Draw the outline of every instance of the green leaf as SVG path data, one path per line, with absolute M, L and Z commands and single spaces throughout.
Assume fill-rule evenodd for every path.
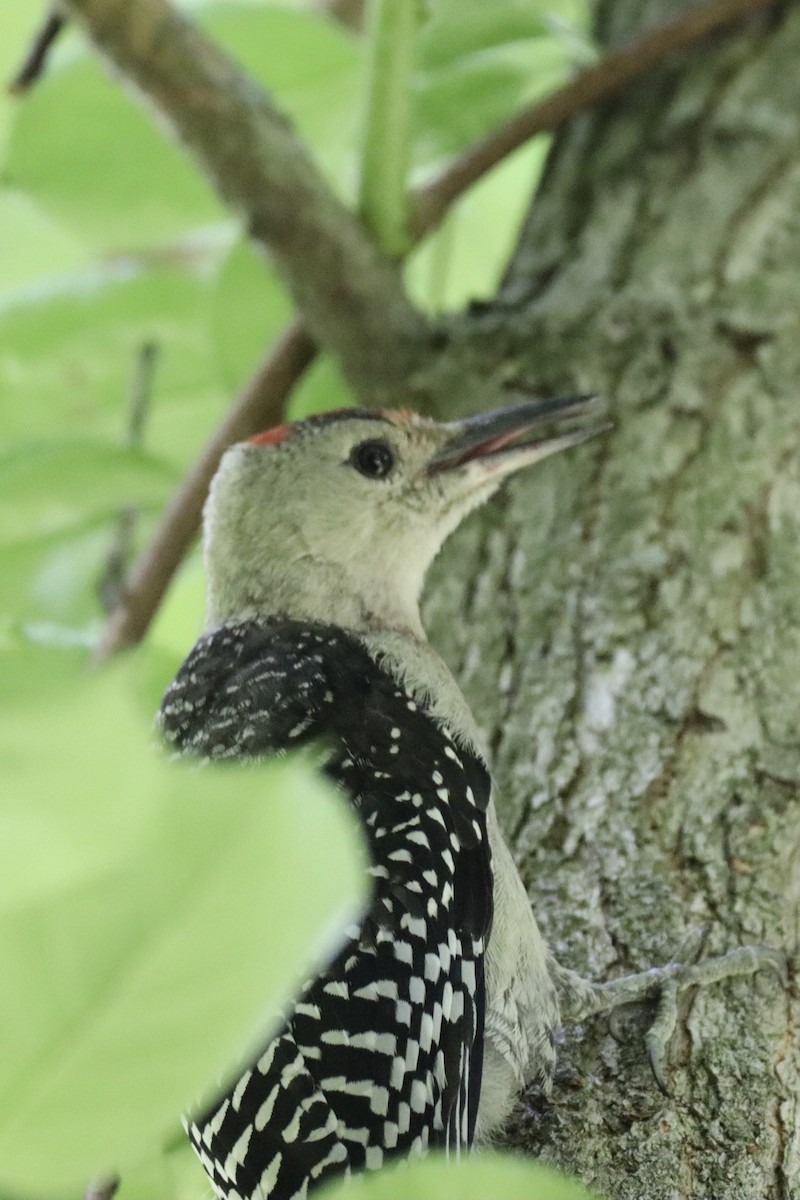
M 40 436 L 52 438 L 60 431 L 80 431 L 80 435 L 122 441 L 126 427 L 128 399 L 139 353 L 144 342 L 154 342 L 160 348 L 153 378 L 152 399 L 145 437 L 146 444 L 156 445 L 177 467 L 189 463 L 224 404 L 206 324 L 210 281 L 204 275 L 206 252 L 197 246 L 184 265 L 165 263 L 146 268 L 131 262 L 63 275 L 8 299 L 0 308 L 0 390 L 3 400 L 0 422 L 3 441 Z
M 467 1156 L 459 1161 L 447 1160 L 442 1156 L 433 1155 L 421 1162 L 413 1162 L 399 1170 L 389 1167 L 378 1172 L 367 1173 L 352 1180 L 323 1190 L 320 1200 L 415 1200 L 488 1200 L 491 1196 L 504 1200 L 592 1200 L 591 1194 L 578 1182 L 552 1169 L 508 1155 L 486 1153 Z
M 13 78 L 26 55 L 32 39 L 42 20 L 42 14 L 39 8 L 22 0 L 8 0 L 0 6 L 0 79 L 5 83 Z M 19 101 L 8 94 L 6 87 L 0 87 L 0 165 L 3 161 L 7 134 L 13 120 L 14 113 Z
M 73 527 L 77 522 L 103 515 L 113 515 L 122 505 L 147 506 L 162 504 L 175 480 L 175 473 L 167 464 L 138 450 L 76 439 L 20 445 L 0 457 L 0 492 L 7 504 L 0 510 L 0 546 L 11 545 Z
M 419 62 L 423 69 L 437 68 L 465 57 L 508 44 L 552 35 L 567 36 L 567 31 L 581 31 L 589 28 L 590 10 L 586 0 L 492 0 L 491 5 L 482 0 L 430 0 L 431 17 L 424 27 L 419 48 Z
M 291 395 L 288 412 L 290 419 L 299 420 L 318 412 L 351 406 L 355 403 L 355 398 L 343 378 L 334 360 L 329 355 L 321 355 L 313 363 Z
M 294 309 L 277 277 L 263 257 L 249 242 L 241 241 L 229 254 L 219 273 L 212 303 L 211 325 L 214 344 L 218 352 L 220 371 L 232 392 L 243 385 L 272 342 L 293 318 Z M 289 415 L 294 421 L 321 411 L 354 404 L 354 398 L 333 361 L 326 355 L 319 355 L 294 388 L 289 399 Z
M 547 10 L 555 5 L 539 3 L 534 0 L 495 0 L 489 5 L 483 0 L 438 0 L 433 6 L 431 19 L 424 27 L 419 49 L 420 66 L 424 69 L 434 68 L 506 43 L 543 36 L 549 32 L 546 16 Z
M 211 1200 L 212 1195 L 207 1175 L 185 1135 L 178 1145 L 156 1158 L 149 1159 L 126 1171 L 116 1194 L 116 1200 Z
M 344 923 L 363 896 L 363 870 L 355 850 L 353 821 L 307 766 L 295 761 L 257 766 L 204 769 L 165 762 L 143 721 L 125 669 L 83 682 L 53 670 L 54 655 L 4 653 L 0 703 L 0 763 L 7 792 L 0 818 L 0 1186 L 23 1194 L 50 1189 L 74 1195 L 90 1177 L 152 1158 L 180 1116 L 265 1035 L 273 1011 L 319 958 L 329 956 Z M 297 880 L 314 880 L 314 887 L 297 887 Z
M 469 142 L 483 135 L 524 105 L 545 94 L 566 81 L 569 62 L 565 46 L 555 37 L 538 37 L 527 42 L 513 43 L 459 59 L 434 71 L 419 74 L 415 120 L 417 129 L 417 159 L 424 161 L 457 151 Z
M 98 60 L 86 56 L 51 68 L 21 104 L 12 132 L 5 173 L 11 184 L 33 195 L 45 210 L 81 234 L 91 246 L 105 250 L 128 250 L 182 235 L 188 228 L 221 220 L 225 214 L 206 182 L 182 151 L 157 127 L 138 103 L 105 74 Z
M 117 519 L 113 518 L 81 523 L 48 536 L 29 537 L 26 541 L 0 547 L 0 612 L 26 623 L 55 622 L 77 628 L 98 617 L 99 607 L 96 588 L 113 542 Z
M 30 282 L 41 276 L 69 270 L 84 264 L 87 258 L 87 249 L 79 239 L 42 213 L 29 197 L 11 190 L 0 190 L 0 261 L 3 265 L 0 281 L 0 295 Z
M 185 237 L 192 229 L 226 220 L 229 216 L 187 154 L 135 99 L 107 76 L 93 52 L 73 45 L 71 54 L 58 56 L 36 87 L 19 104 L 10 139 L 6 168 L 6 181 L 32 196 L 48 213 L 81 235 L 89 245 L 103 251 L 130 251 Z M 204 5 L 196 15 L 212 36 L 266 86 L 340 184 L 348 178 L 352 139 L 357 117 L 357 49 L 344 29 L 316 14 L 242 4 Z
M 176 671 L 186 652 L 187 631 L 202 631 L 206 597 L 206 581 L 199 547 L 190 553 L 181 565 L 155 617 L 147 638 L 148 649 L 156 649 L 169 657 Z
M 458 309 L 472 300 L 487 298 L 494 294 L 514 246 L 549 144 L 549 137 L 540 137 L 516 152 L 467 192 L 446 218 L 441 228 L 411 255 L 405 264 L 405 280 L 412 299 L 422 308 L 433 313 Z
M 270 343 L 292 318 L 293 306 L 279 280 L 263 254 L 258 252 L 250 242 L 241 241 L 233 247 L 219 271 L 212 301 L 211 320 L 212 334 L 222 376 L 231 390 L 241 386 L 266 352 Z
M 416 113 L 416 160 L 419 165 L 453 153 L 507 119 L 513 112 L 566 82 L 576 56 L 587 58 L 587 48 L 582 31 L 588 27 L 589 11 L 585 0 L 492 0 L 439 0 L 432 4 L 432 16 L 420 36 Z

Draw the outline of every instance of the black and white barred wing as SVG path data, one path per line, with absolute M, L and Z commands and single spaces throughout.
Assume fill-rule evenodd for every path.
M 471 1143 L 480 1088 L 484 996 L 483 955 L 491 920 L 492 880 L 485 821 L 490 782 L 482 762 L 463 750 L 374 663 L 360 644 L 339 630 L 290 622 L 258 621 L 228 627 L 200 641 L 165 698 L 161 719 L 166 737 L 181 749 L 216 758 L 253 756 L 320 739 L 330 749 L 326 771 L 350 797 L 369 842 L 374 889 L 369 909 L 331 964 L 306 986 L 253 1065 L 220 1100 L 191 1124 L 192 1139 L 219 1194 L 227 1199 L 301 1197 L 319 1181 L 353 1170 L 378 1167 L 389 1156 L 422 1154 L 428 1146 L 465 1147 Z

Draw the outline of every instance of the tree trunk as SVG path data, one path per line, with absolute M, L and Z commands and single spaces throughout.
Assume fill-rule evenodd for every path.
M 502 814 L 545 935 L 562 963 L 598 980 L 669 961 L 692 926 L 706 926 L 705 954 L 763 940 L 794 949 L 800 888 L 800 222 L 800 10 L 792 7 L 708 44 L 630 92 L 621 103 L 576 121 L 558 141 L 503 286 L 491 306 L 453 323 L 454 351 L 549 394 L 597 389 L 609 398 L 616 427 L 611 437 L 543 464 L 455 536 L 431 580 L 426 620 L 434 641 L 455 667 L 491 746 Z M 613 1200 L 779 1200 L 800 1196 L 798 1005 L 776 978 L 763 975 L 685 994 L 669 1058 L 669 1098 L 658 1092 L 643 1049 L 643 1014 L 632 1014 L 615 1041 L 602 1017 L 565 1031 L 553 1096 L 526 1095 L 510 1141 L 574 1173 Z M 615 42 L 675 10 L 673 5 L 610 0 L 601 6 L 602 38 Z

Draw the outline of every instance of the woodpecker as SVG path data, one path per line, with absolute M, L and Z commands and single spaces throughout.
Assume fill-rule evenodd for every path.
M 680 963 L 604 985 L 593 985 L 557 964 L 542 941 L 525 889 L 498 824 L 487 757 L 474 719 L 452 674 L 425 637 L 418 607 L 426 571 L 448 534 L 511 475 L 606 428 L 598 419 L 595 397 L 572 397 L 517 405 L 448 424 L 400 411 L 339 410 L 273 429 L 228 449 L 212 484 L 204 512 L 204 549 L 208 586 L 207 627 L 164 697 L 158 719 L 163 736 L 178 753 L 209 760 L 256 759 L 310 744 L 323 748 L 326 774 L 346 796 L 361 823 L 369 854 L 371 900 L 334 955 L 266 1032 L 261 1052 L 226 1092 L 188 1122 L 190 1137 L 220 1200 L 287 1200 L 303 1197 L 328 1179 L 441 1147 L 455 1153 L 488 1141 L 502 1126 L 524 1084 L 538 1077 L 546 1087 L 554 1067 L 554 1033 L 565 1011 L 576 1017 L 640 997 L 663 983 L 670 1004 L 681 986 L 779 964 L 776 951 L 749 947 L 723 969 L 715 959 L 710 974 Z M 660 1082 L 657 1038 L 650 1049 Z M 655 1023 L 669 1032 L 668 1010 Z

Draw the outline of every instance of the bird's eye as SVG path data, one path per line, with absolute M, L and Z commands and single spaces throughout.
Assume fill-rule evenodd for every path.
M 392 470 L 395 464 L 395 456 L 393 450 L 386 442 L 378 440 L 370 440 L 361 443 L 354 447 L 350 455 L 350 464 L 367 478 L 376 479 L 386 478 Z

